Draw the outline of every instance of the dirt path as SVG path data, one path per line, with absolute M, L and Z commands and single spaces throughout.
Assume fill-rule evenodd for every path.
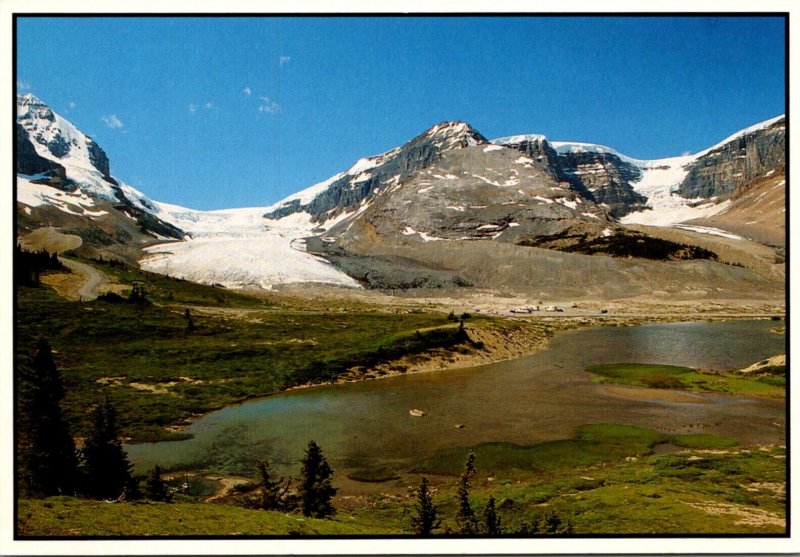
M 108 282 L 108 277 L 103 273 L 91 266 L 71 259 L 61 258 L 62 263 L 73 272 L 81 276 L 81 282 L 67 285 L 64 294 L 67 297 L 84 301 L 90 301 L 96 299 L 98 295 Z

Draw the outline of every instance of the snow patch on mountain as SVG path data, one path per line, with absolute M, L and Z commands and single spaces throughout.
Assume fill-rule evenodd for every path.
M 29 207 L 37 207 L 43 205 L 53 206 L 64 212 L 81 216 L 97 217 L 108 214 L 102 210 L 92 210 L 96 205 L 94 199 L 82 191 L 72 192 L 66 192 L 45 184 L 36 183 L 36 181 L 47 177 L 41 176 L 28 176 L 17 174 L 17 201 Z

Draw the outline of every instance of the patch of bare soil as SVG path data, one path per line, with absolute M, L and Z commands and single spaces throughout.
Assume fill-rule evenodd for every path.
M 772 525 L 781 526 L 785 526 L 785 518 L 775 513 L 764 510 L 732 503 L 721 503 L 709 501 L 705 502 L 692 502 L 682 501 L 682 503 L 711 515 L 731 515 L 737 518 L 734 523 L 736 525 L 743 525 L 760 527 Z
M 745 490 L 753 492 L 769 492 L 780 498 L 784 498 L 786 493 L 786 487 L 785 483 L 773 482 L 754 482 L 744 486 Z
M 43 227 L 35 230 L 24 236 L 20 237 L 20 243 L 26 250 L 37 251 L 45 250 L 51 253 L 62 253 L 77 249 L 81 246 L 83 242 L 81 236 L 60 233 L 54 227 Z
M 96 380 L 97 383 L 117 387 L 124 385 L 142 391 L 149 392 L 153 394 L 164 395 L 178 396 L 178 394 L 171 391 L 170 388 L 180 384 L 201 384 L 205 382 L 199 379 L 195 379 L 188 377 L 180 377 L 178 381 L 171 381 L 155 383 L 148 383 L 134 382 L 126 383 L 124 377 L 101 377 Z
M 84 279 L 81 275 L 70 273 L 49 273 L 41 276 L 40 280 L 42 284 L 49 286 L 60 296 L 69 299 L 73 299 L 73 293 L 77 291 L 83 283 Z
M 212 502 L 223 499 L 231 494 L 236 486 L 243 485 L 250 483 L 249 479 L 241 477 L 215 475 L 213 476 L 204 476 L 205 479 L 217 482 L 221 485 L 220 489 L 213 495 L 205 499 L 204 502 Z

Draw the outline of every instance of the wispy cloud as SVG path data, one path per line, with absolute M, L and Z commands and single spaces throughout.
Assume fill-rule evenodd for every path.
M 279 58 L 279 67 L 282 67 L 287 64 L 291 62 L 291 57 L 289 56 L 281 55 Z
M 22 80 L 17 80 L 16 85 L 17 89 L 20 90 L 29 90 L 31 87 L 30 83 L 27 82 Z
M 104 116 L 100 119 L 106 124 L 106 126 L 112 129 L 118 129 L 124 126 L 123 122 L 115 115 L 113 114 L 111 115 Z
M 193 103 L 188 104 L 188 111 L 191 113 L 195 113 L 202 109 L 209 110 L 213 109 L 216 105 L 211 101 L 207 101 L 201 104 Z
M 68 105 L 70 109 L 74 109 L 76 105 L 77 104 L 73 101 L 70 101 L 68 104 Z
M 258 98 L 263 102 L 259 105 L 258 110 L 260 112 L 264 112 L 272 114 L 280 112 L 281 108 L 280 104 L 278 102 L 274 101 L 267 97 L 262 96 Z
M 243 93 L 247 96 L 250 96 L 252 93 L 251 87 L 247 86 L 243 89 Z

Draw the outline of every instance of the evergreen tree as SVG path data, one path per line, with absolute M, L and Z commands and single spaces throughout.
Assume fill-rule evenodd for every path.
M 417 493 L 417 501 L 415 508 L 417 515 L 411 518 L 412 527 L 415 534 L 426 536 L 431 535 L 433 530 L 440 527 L 442 521 L 437 519 L 438 513 L 438 507 L 434 505 L 432 499 L 427 478 L 422 477 Z
M 184 315 L 187 321 L 186 330 L 188 332 L 192 332 L 196 330 L 196 327 L 193 321 L 189 308 L 186 308 L 185 313 Z
M 161 475 L 161 469 L 157 464 L 151 472 L 145 484 L 145 491 L 147 498 L 156 501 L 160 501 L 168 503 L 172 501 L 172 497 L 169 492 L 168 488 Z
M 32 494 L 44 496 L 73 492 L 76 486 L 78 462 L 74 442 L 62 414 L 60 403 L 64 396 L 64 388 L 60 374 L 53 359 L 51 347 L 45 339 L 40 339 L 29 364 L 20 367 L 18 410 L 19 451 L 22 476 L 26 488 Z
M 282 476 L 277 480 L 272 479 L 269 463 L 265 461 L 258 461 L 257 466 L 261 479 L 259 485 L 261 489 L 261 495 L 260 508 L 267 510 L 276 510 L 291 507 L 286 498 L 290 483 L 290 480 L 285 480 Z
M 123 448 L 120 438 L 120 431 L 116 418 L 116 410 L 107 398 L 103 403 L 96 407 L 93 414 L 93 427 L 86 441 L 82 452 L 84 459 L 84 468 L 86 484 L 86 494 L 92 497 L 99 498 L 115 499 L 125 494 L 132 482 L 131 471 L 132 467 Z
M 465 463 L 464 470 L 460 478 L 457 496 L 459 503 L 459 508 L 456 517 L 456 522 L 459 529 L 459 533 L 473 535 L 479 533 L 478 521 L 469 501 L 469 490 L 470 486 L 469 481 L 476 473 L 474 465 L 475 459 L 474 453 L 470 453 L 467 458 Z
M 333 487 L 331 479 L 333 472 L 319 447 L 312 439 L 309 443 L 302 461 L 301 482 L 299 493 L 303 515 L 318 518 L 324 518 L 333 514 L 336 510 L 332 507 L 331 500 L 338 490 Z
M 502 533 L 500 517 L 497 515 L 496 510 L 495 500 L 493 496 L 490 496 L 484 508 L 483 519 L 484 517 L 483 528 L 483 533 L 490 535 L 498 535 Z
M 539 517 L 536 523 L 536 533 L 543 534 L 571 534 L 573 531 L 573 527 L 571 521 L 567 519 L 563 519 L 555 512 L 550 510 Z
M 541 534 L 556 535 L 573 534 L 573 523 L 568 519 L 563 519 L 554 511 L 550 510 L 534 518 L 533 525 L 525 522 L 521 526 L 515 533 L 519 535 L 536 535 Z

